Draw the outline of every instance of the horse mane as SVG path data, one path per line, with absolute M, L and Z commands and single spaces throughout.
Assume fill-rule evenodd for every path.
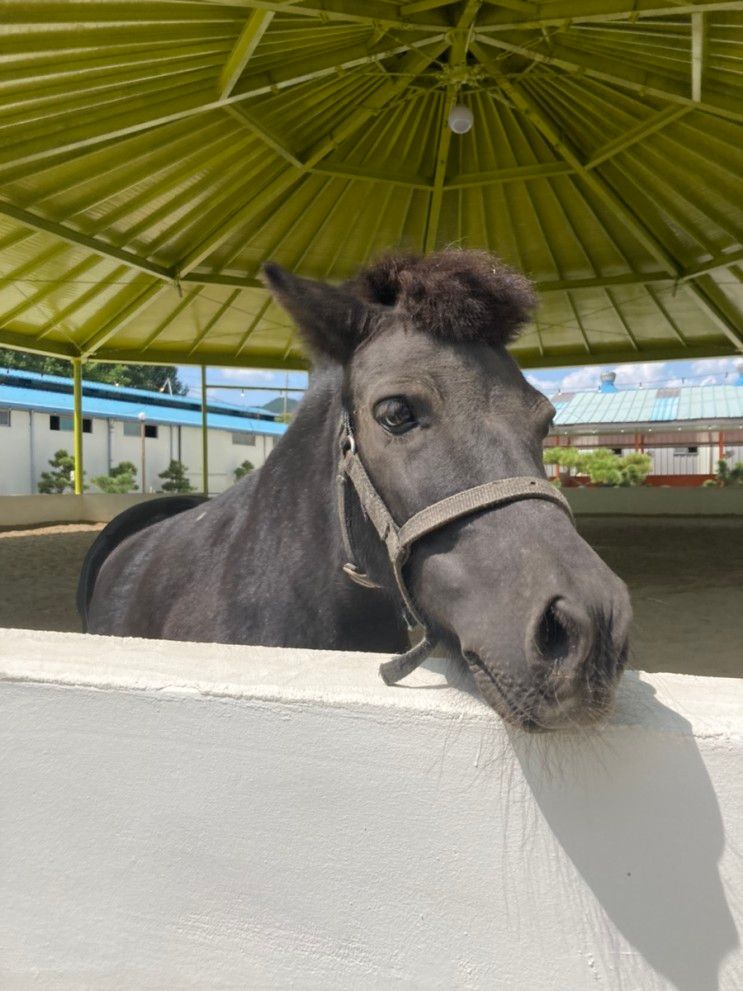
M 416 327 L 438 338 L 455 342 L 479 342 L 494 346 L 503 345 L 515 339 L 523 325 L 528 322 L 536 307 L 536 295 L 532 284 L 526 276 L 506 265 L 494 254 L 481 250 L 447 249 L 424 256 L 412 254 L 390 254 L 380 257 L 342 287 L 367 302 L 393 307 L 409 318 Z

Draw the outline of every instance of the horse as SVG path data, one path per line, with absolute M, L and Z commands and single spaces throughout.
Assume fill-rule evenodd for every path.
M 528 383 L 507 347 L 533 315 L 537 298 L 528 279 L 487 252 L 451 248 L 427 255 L 384 255 L 339 287 L 302 277 L 271 263 L 262 267 L 267 287 L 297 326 L 313 363 L 309 388 L 288 429 L 263 466 L 215 498 L 195 505 L 153 506 L 151 526 L 141 505 L 131 526 L 121 517 L 100 534 L 84 570 L 78 599 L 86 630 L 95 634 L 397 654 L 381 671 L 388 684 L 399 681 L 440 643 L 470 671 L 482 696 L 504 720 L 525 730 L 539 731 L 599 721 L 610 707 L 627 655 L 631 608 L 626 586 L 577 533 L 566 499 L 546 478 L 541 448 L 556 411 L 546 397 Z M 410 631 L 420 627 L 423 639 L 411 648 Z

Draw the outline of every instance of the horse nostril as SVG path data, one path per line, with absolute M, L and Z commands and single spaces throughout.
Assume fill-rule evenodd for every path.
M 534 637 L 534 643 L 539 657 L 543 660 L 559 665 L 563 663 L 569 657 L 573 645 L 571 636 L 563 617 L 559 614 L 557 606 L 559 600 L 555 599 L 548 605 L 537 626 Z

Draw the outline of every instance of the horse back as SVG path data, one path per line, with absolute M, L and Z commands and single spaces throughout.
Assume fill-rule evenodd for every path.
M 84 560 L 77 588 L 76 605 L 82 622 L 83 632 L 88 631 L 88 608 L 92 598 L 96 580 L 105 561 L 116 548 L 126 539 L 143 530 L 201 504 L 209 499 L 204 494 L 167 496 L 136 504 L 118 515 L 105 526 L 89 549 Z

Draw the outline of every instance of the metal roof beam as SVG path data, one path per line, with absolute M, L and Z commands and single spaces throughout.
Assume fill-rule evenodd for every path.
M 229 295 L 227 299 L 220 305 L 213 316 L 209 319 L 205 325 L 195 338 L 192 346 L 188 352 L 188 358 L 192 356 L 209 333 L 217 324 L 222 317 L 229 309 L 233 303 L 243 290 L 237 289 Z
M 416 2 L 406 3 L 400 9 L 401 16 L 406 17 L 418 13 L 450 5 L 453 0 L 416 0 Z
M 172 276 L 166 267 L 151 262 L 132 252 L 117 248 L 90 236 L 81 233 L 54 221 L 48 220 L 0 199 L 0 214 L 9 217 L 34 230 L 51 234 L 66 241 L 71 244 L 84 247 L 102 256 L 124 262 L 133 268 L 162 279 L 172 280 Z
M 197 245 L 183 258 L 177 267 L 181 274 L 189 274 L 220 245 L 305 177 L 307 173 L 356 132 L 372 117 L 409 85 L 409 74 L 423 71 L 432 59 L 436 58 L 447 45 L 448 41 L 443 41 L 424 52 L 416 50 L 409 52 L 401 69 L 400 77 L 385 80 L 345 122 L 318 142 L 305 160 L 303 169 L 287 168 L 230 217 L 223 220 Z
M 80 356 L 78 350 L 74 345 L 58 341 L 40 346 L 31 335 L 18 334 L 0 327 L 0 346 L 47 356 L 67 358 Z
M 225 106 L 225 110 L 239 122 L 244 125 L 270 148 L 295 167 L 302 167 L 302 162 L 286 145 L 282 140 L 254 117 L 243 104 L 230 104 Z
M 405 176 L 364 167 L 360 167 L 346 163 L 331 162 L 316 165 L 311 171 L 315 173 L 346 179 L 361 180 L 398 186 L 428 190 L 432 188 L 431 182 L 422 176 Z
M 643 285 L 656 282 L 673 283 L 673 279 L 667 272 L 640 273 L 632 272 L 614 276 L 599 276 L 583 278 L 539 281 L 535 282 L 535 287 L 539 293 L 563 292 L 579 289 L 604 289 L 608 287 L 631 285 Z
M 256 314 L 251 321 L 247 329 L 244 333 L 239 342 L 235 352 L 235 358 L 238 358 L 241 353 L 244 349 L 249 339 L 265 315 L 274 298 L 268 292 L 266 298 L 259 308 Z
M 563 27 L 573 24 L 631 20 L 644 17 L 689 15 L 704 11 L 740 10 L 739 0 L 699 0 L 693 3 L 670 1 L 662 4 L 655 0 L 562 0 L 558 2 L 538 4 L 536 17 L 513 21 L 503 17 L 495 17 L 478 26 L 479 31 L 496 32 L 523 29 L 539 29 L 552 26 Z
M 217 95 L 220 100 L 229 97 L 275 15 L 274 12 L 254 10 L 248 19 L 220 75 L 217 88 Z
M 445 188 L 449 190 L 516 181 L 521 181 L 538 178 L 546 178 L 573 173 L 574 169 L 570 164 L 564 161 L 552 162 L 533 165 L 516 166 L 476 173 L 455 175 L 445 184 Z
M 169 287 L 161 282 L 152 282 L 142 291 L 129 301 L 97 331 L 85 340 L 80 348 L 80 357 L 87 358 L 94 353 L 113 336 L 129 324 L 161 294 Z
M 743 262 L 743 247 L 735 251 L 719 254 L 706 262 L 686 269 L 681 277 L 680 282 L 693 278 Z
M 712 343 L 702 347 L 685 347 L 679 344 L 672 346 L 654 346 L 644 347 L 637 352 L 618 349 L 598 349 L 580 355 L 580 363 L 586 365 L 609 363 L 616 364 L 627 362 L 703 358 L 736 355 L 736 348 L 731 344 Z M 537 354 L 536 350 L 531 353 L 514 348 L 513 353 L 522 369 L 545 368 L 572 366 L 576 365 L 576 351 L 572 350 L 564 352 L 546 351 L 544 355 Z
M 591 169 L 664 128 L 689 113 L 690 108 L 684 107 L 671 106 L 654 114 L 609 142 L 597 150 L 586 164 L 586 169 Z
M 448 116 L 455 103 L 461 85 L 455 82 L 447 86 L 439 132 L 433 187 L 430 196 L 423 237 L 423 249 L 426 253 L 435 247 L 445 186 L 446 173 L 452 136 L 452 132 L 448 125 Z M 449 54 L 449 70 L 456 70 L 465 64 L 469 47 L 470 38 L 473 24 L 481 6 L 482 0 L 467 0 L 458 17 Z
M 206 354 L 185 359 L 182 352 L 165 349 L 154 351 L 148 351 L 145 359 L 139 350 L 130 348 L 123 349 L 107 348 L 103 347 L 95 354 L 95 361 L 101 361 L 146 364 L 189 364 L 198 366 L 205 363 L 220 366 L 246 368 L 246 356 L 237 357 L 218 352 L 213 355 Z M 310 362 L 303 356 L 290 354 L 283 358 L 281 351 L 269 352 L 250 352 L 248 366 L 251 368 L 282 369 L 307 371 L 310 367 Z M 15 347 L 24 347 L 19 344 Z
M 650 73 L 622 61 L 604 56 L 596 57 L 570 46 L 568 37 L 564 35 L 562 44 L 552 41 L 549 55 L 543 54 L 530 47 L 483 34 L 478 26 L 477 41 L 521 56 L 533 62 L 557 66 L 569 72 L 584 75 L 646 95 L 650 95 L 694 109 L 698 109 L 736 121 L 743 121 L 743 111 L 736 96 L 723 91 L 706 89 L 704 102 L 695 102 L 691 97 L 688 89 L 679 84 L 677 80 L 658 73 Z
M 286 68 L 252 78 L 243 79 L 238 90 L 224 100 L 203 100 L 199 94 L 165 101 L 160 105 L 160 113 L 142 120 L 141 108 L 117 115 L 120 126 L 100 131 L 100 124 L 75 128 L 75 139 L 59 142 L 59 135 L 53 136 L 56 143 L 49 145 L 50 136 L 44 136 L 11 149 L 4 155 L 0 152 L 0 180 L 7 180 L 6 172 L 47 159 L 77 152 L 197 115 L 226 107 L 235 103 L 364 65 L 376 63 L 388 58 L 441 42 L 445 35 L 438 35 L 401 43 L 377 52 L 371 52 L 364 46 L 332 51 L 332 56 L 292 63 Z
M 393 30 L 435 30 L 442 27 L 443 22 L 427 23 L 408 20 L 390 16 L 390 4 L 376 0 L 367 0 L 357 3 L 346 0 L 309 0 L 300 7 L 278 0 L 228 0 L 229 5 L 249 8 L 258 11 L 293 14 L 306 19 L 319 19 L 324 22 L 343 22 L 358 23 Z M 191 3 L 193 0 L 177 0 L 177 2 Z
M 728 310 L 731 304 L 708 274 L 694 278 L 686 283 L 686 288 L 691 290 L 694 295 L 699 306 L 712 321 L 729 339 L 739 352 L 743 353 L 743 313 L 737 313 L 737 319 L 733 320 L 729 315 Z
M 203 286 L 200 286 L 187 293 L 181 298 L 173 309 L 156 327 L 148 336 L 141 346 L 142 352 L 148 350 L 153 342 L 160 337 L 183 311 L 194 302 L 202 291 Z
M 553 148 L 560 155 L 572 166 L 579 177 L 599 198 L 611 208 L 648 252 L 675 278 L 681 274 L 680 265 L 660 242 L 655 235 L 614 190 L 596 173 L 587 169 L 566 138 L 560 135 L 529 96 L 520 88 L 512 83 L 501 71 L 499 66 L 493 64 L 478 45 L 473 44 L 472 50 L 488 71 L 497 79 L 518 110 L 524 114 Z
M 517 13 L 521 13 L 529 17 L 533 17 L 538 14 L 539 4 L 535 2 L 530 2 L 530 0 L 484 0 L 484 2 L 492 6 L 511 10 Z

